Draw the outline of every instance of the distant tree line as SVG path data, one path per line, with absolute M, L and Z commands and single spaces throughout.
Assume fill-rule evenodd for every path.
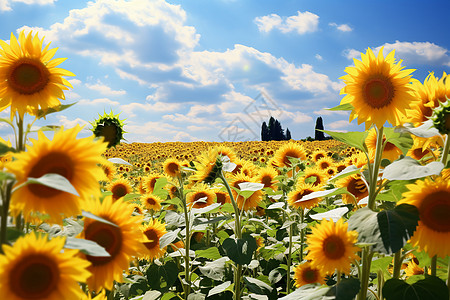
M 285 133 L 280 123 L 276 118 L 270 117 L 268 124 L 264 121 L 261 128 L 261 141 L 269 141 L 274 140 L 278 141 L 285 140 L 291 140 L 291 134 L 288 128 L 287 128 Z M 323 119 L 319 116 L 316 120 L 315 130 L 315 134 L 314 139 L 309 136 L 305 139 L 303 139 L 304 141 L 323 140 L 333 139 L 329 136 L 325 137 L 323 130 L 324 130 Z

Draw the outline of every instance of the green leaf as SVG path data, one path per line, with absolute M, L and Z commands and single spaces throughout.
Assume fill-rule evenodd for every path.
M 125 201 L 133 200 L 141 197 L 143 195 L 139 194 L 132 193 L 130 194 L 126 194 L 123 198 L 122 200 Z
M 2 171 L 0 171 L 0 181 L 9 180 L 11 180 L 15 179 L 15 178 L 14 174 Z
M 216 294 L 218 294 L 226 290 L 231 285 L 231 281 L 227 281 L 223 283 L 217 286 L 216 286 L 210 290 L 209 291 L 207 295 L 208 297 L 212 296 Z
M 445 166 L 440 162 L 432 162 L 424 166 L 420 165 L 420 163 L 410 157 L 403 157 L 405 158 L 396 161 L 391 164 L 385 168 L 382 177 L 383 179 L 394 180 L 407 180 L 421 178 L 432 175 L 438 175 L 442 170 Z
M 52 173 L 48 173 L 38 178 L 33 178 L 31 177 L 27 178 L 27 180 L 24 184 L 19 186 L 22 187 L 23 185 L 32 184 L 39 184 L 58 190 L 73 194 L 74 195 L 79 196 L 78 192 L 76 190 L 70 182 L 69 180 L 59 174 Z
M 155 300 L 159 298 L 161 294 L 161 292 L 160 291 L 150 290 L 151 291 L 147 291 L 144 295 L 142 299 L 143 300 Z
M 353 300 L 358 293 L 360 289 L 360 283 L 359 279 L 355 278 L 346 278 L 341 280 L 339 284 L 337 284 L 329 289 L 329 290 L 326 294 L 326 296 L 335 296 L 334 300 Z
M 115 227 L 119 227 L 116 224 L 109 221 L 93 214 L 89 212 L 82 210 L 82 216 L 98 221 Z
M 348 166 L 343 170 L 334 176 L 329 179 L 329 181 L 334 181 L 351 175 L 360 173 L 362 171 L 360 171 L 361 169 L 353 165 L 349 165 L 351 166 Z
M 401 204 L 390 210 L 386 210 L 382 211 L 377 214 L 378 224 L 385 249 L 394 253 L 401 249 L 414 233 L 419 220 L 419 214 L 418 210 L 415 206 L 407 204 Z
M 439 130 L 435 128 L 432 120 L 427 120 L 420 126 L 419 127 L 415 127 L 411 124 L 407 123 L 402 127 L 398 127 L 394 130 L 401 132 L 407 132 L 419 137 L 426 138 L 428 138 L 436 136 L 440 136 Z
M 157 265 L 153 263 L 149 267 L 146 272 L 146 276 L 149 284 L 152 290 L 157 290 L 163 292 L 163 293 L 169 290 L 173 286 L 177 279 L 179 271 L 176 263 L 172 261 L 168 261 L 163 265 Z
M 323 213 L 311 214 L 310 217 L 315 220 L 321 220 L 325 218 L 326 219 L 331 219 L 335 222 L 339 219 L 346 213 L 347 213 L 349 209 L 346 207 L 338 207 L 338 208 L 327 211 Z
M 162 178 L 157 178 L 156 181 L 154 188 L 154 192 L 158 191 L 164 188 L 164 186 L 166 186 L 168 181 L 166 177 L 160 177 Z
M 71 249 L 78 249 L 85 254 L 90 256 L 101 257 L 110 257 L 110 254 L 106 251 L 104 247 L 101 246 L 95 242 L 94 241 L 76 238 L 70 237 L 66 237 L 66 242 L 64 246 L 64 248 Z
M 257 293 L 255 294 L 269 295 L 272 293 L 273 289 L 272 287 L 260 280 L 253 278 L 244 276 L 244 280 L 245 284 L 250 292 Z
M 72 106 L 78 102 L 73 102 L 75 103 L 67 104 L 61 104 L 58 106 L 50 108 L 43 110 L 44 109 L 39 109 L 36 114 L 36 117 L 39 119 L 45 117 L 50 114 L 52 113 L 59 112 L 71 107 Z
M 354 109 L 354 107 L 349 103 L 345 103 L 347 104 L 341 104 L 335 107 L 331 108 L 327 108 L 326 110 L 335 111 L 350 111 Z
M 45 125 L 47 126 L 43 126 L 39 128 L 32 130 L 29 131 L 31 132 L 48 131 L 55 131 L 61 128 L 61 126 L 57 125 Z
M 256 240 L 249 234 L 247 233 L 243 235 L 242 239 L 237 239 L 237 240 L 230 238 L 225 239 L 222 245 L 228 257 L 236 263 L 242 265 L 248 264 L 251 262 L 253 255 L 257 248 Z
M 344 132 L 346 133 L 339 132 L 335 132 L 323 130 L 323 132 L 324 132 L 332 137 L 337 140 L 347 144 L 348 145 L 357 148 L 363 151 L 365 151 L 365 149 L 364 142 L 368 134 L 368 131 L 360 132 Z
M 229 257 L 222 257 L 218 259 L 211 262 L 206 262 L 204 266 L 199 266 L 199 269 L 202 274 L 202 275 L 214 280 L 219 281 L 223 281 L 225 276 L 225 265 L 228 260 L 229 262 Z
M 203 257 L 208 259 L 215 260 L 221 258 L 222 256 L 219 251 L 217 247 L 210 247 L 210 248 L 203 250 L 196 250 L 195 253 L 197 257 Z
M 162 236 L 159 240 L 160 247 L 161 249 L 166 247 L 171 243 L 176 240 L 177 236 L 178 238 L 178 233 L 182 230 L 179 228 L 175 229 L 177 230 L 167 232 L 167 233 Z
M 373 243 L 374 245 L 372 246 L 374 251 L 382 253 L 391 254 L 385 249 L 378 223 L 377 213 L 366 207 L 363 208 L 359 209 L 349 218 L 348 223 L 348 230 L 354 230 L 358 232 L 358 243 Z
M 20 237 L 26 234 L 21 230 L 19 230 L 14 227 L 7 227 L 6 232 L 6 240 L 10 242 L 14 242 L 16 240 Z
M 14 148 L 10 147 L 5 144 L 0 142 L 0 156 L 2 156 L 9 152 L 13 152 L 14 153 L 18 151 Z
M 133 165 L 126 161 L 121 158 L 110 158 L 107 160 L 115 164 L 121 164 L 133 166 Z
M 269 281 L 274 285 L 282 279 L 283 279 L 284 276 L 286 276 L 286 270 L 280 267 L 278 267 L 270 271 L 269 276 Z
M 408 151 L 413 145 L 414 143 L 412 138 L 410 134 L 408 133 L 402 132 L 389 127 L 385 127 L 384 129 L 384 133 L 386 137 L 386 141 L 391 143 L 398 147 L 402 152 L 405 156 Z
M 382 292 L 384 297 L 388 300 L 434 300 L 449 299 L 449 292 L 447 287 L 444 281 L 434 276 L 428 276 L 427 278 L 418 281 L 411 285 L 401 280 L 397 279 L 390 279 L 385 282 Z

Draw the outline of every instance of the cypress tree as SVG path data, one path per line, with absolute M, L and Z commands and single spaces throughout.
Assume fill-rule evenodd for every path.
M 325 138 L 324 133 L 321 131 L 318 130 L 324 130 L 323 122 L 322 117 L 318 117 L 316 120 L 315 133 L 315 140 L 324 140 Z
M 291 134 L 288 128 L 286 130 L 286 135 L 285 139 L 288 140 L 292 139 L 291 138 Z
M 268 127 L 268 140 L 271 141 L 269 140 L 274 140 L 274 133 L 275 119 L 271 116 L 269 120 Z
M 283 130 L 279 121 L 277 120 L 276 119 L 274 125 L 273 130 L 271 130 L 273 140 L 280 141 L 285 139 L 284 131 Z
M 267 125 L 266 122 L 263 122 L 261 130 L 261 140 L 264 141 L 269 141 L 269 130 Z

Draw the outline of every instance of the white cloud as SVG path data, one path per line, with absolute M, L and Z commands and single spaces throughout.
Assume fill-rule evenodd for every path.
M 415 64 L 422 64 L 445 65 L 450 66 L 450 61 L 449 50 L 430 42 L 403 42 L 397 41 L 394 43 L 386 43 L 373 49 L 373 50 L 376 55 L 383 46 L 384 48 L 384 55 L 386 55 L 393 50 L 395 50 L 395 57 L 398 59 L 402 59 L 406 65 Z M 343 54 L 349 59 L 360 57 L 360 52 L 354 49 L 347 49 Z
M 135 117 L 137 112 L 147 112 L 152 111 L 161 113 L 162 112 L 169 112 L 174 111 L 180 108 L 180 105 L 176 103 L 165 103 L 161 102 L 149 103 L 144 103 L 132 102 L 134 103 L 125 104 L 120 106 L 120 110 L 127 114 L 129 118 L 134 117 Z
M 313 112 L 318 115 L 323 115 L 327 116 L 336 115 L 349 116 L 350 112 L 348 111 L 336 111 L 328 110 L 327 108 L 323 108 L 323 109 L 316 111 Z
M 83 99 L 78 102 L 77 105 L 95 105 L 99 104 L 112 105 L 119 105 L 120 103 L 116 101 L 111 100 L 107 98 L 99 98 L 91 100 L 89 99 Z
M 72 128 L 76 126 L 76 125 L 85 126 L 83 129 L 83 131 L 85 131 L 90 130 L 84 125 L 86 125 L 90 124 L 86 121 L 80 118 L 77 118 L 73 120 L 69 120 L 67 116 L 63 115 L 59 115 L 55 117 L 58 119 L 60 125 L 64 126 L 66 128 Z
M 340 121 L 336 121 L 329 124 L 328 125 L 329 128 L 334 130 L 337 129 L 346 128 L 350 126 L 350 122 L 347 120 L 338 120 Z
M 286 33 L 294 31 L 301 35 L 310 32 L 314 32 L 317 30 L 319 21 L 319 16 L 313 13 L 307 11 L 303 12 L 297 11 L 297 15 L 286 17 L 281 17 L 277 14 L 273 14 L 265 16 L 255 18 L 254 21 L 257 24 L 259 31 L 265 32 L 269 32 L 274 29 L 279 29 L 282 33 Z
M 346 32 L 350 32 L 354 29 L 352 28 L 347 24 L 338 24 L 333 22 L 328 24 L 331 25 L 329 26 L 336 27 L 339 31 Z
M 113 90 L 108 86 L 100 83 L 92 84 L 86 83 L 86 87 L 90 89 L 98 92 L 104 95 L 109 96 L 116 96 L 125 95 L 126 93 L 126 91 L 122 90 Z
M 52 4 L 58 0 L 0 0 L 0 11 L 10 11 L 12 10 L 11 5 L 12 2 L 18 2 L 30 5 L 36 4 L 39 5 L 47 5 Z
M 316 53 L 315 57 L 317 60 L 322 61 L 323 59 L 323 57 L 321 55 L 317 54 Z

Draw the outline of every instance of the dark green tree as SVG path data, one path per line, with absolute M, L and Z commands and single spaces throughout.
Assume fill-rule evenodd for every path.
M 271 130 L 272 139 L 278 141 L 285 140 L 284 130 L 283 130 L 281 125 L 279 121 L 277 120 L 275 120 L 274 126 Z
M 266 122 L 263 122 L 261 130 L 261 140 L 264 141 L 269 141 L 270 139 L 270 133 L 267 125 Z
M 324 133 L 321 131 L 318 130 L 324 130 L 323 121 L 322 117 L 319 116 L 316 120 L 315 133 L 315 140 L 324 140 L 325 138 Z
M 292 139 L 291 138 L 291 134 L 288 128 L 286 130 L 286 135 L 285 139 L 288 140 Z

